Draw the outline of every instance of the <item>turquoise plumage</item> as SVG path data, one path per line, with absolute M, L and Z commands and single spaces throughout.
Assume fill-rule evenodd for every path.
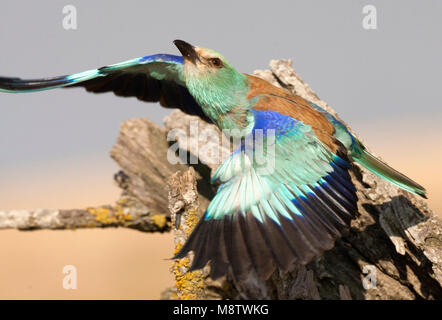
M 272 253 L 281 252 L 275 256 L 275 262 L 282 269 L 287 269 L 293 262 L 306 263 L 311 257 L 331 248 L 335 238 L 340 236 L 357 210 L 355 189 L 347 172 L 349 163 L 331 152 L 320 142 L 310 126 L 287 116 L 271 111 L 257 111 L 251 108 L 256 124 L 237 149 L 217 170 L 212 178 L 212 182 L 221 184 L 200 223 L 177 257 L 183 257 L 183 253 L 196 249 L 200 242 L 221 244 L 212 250 L 197 252 L 191 270 L 201 268 L 208 260 L 212 261 L 211 277 L 216 278 L 225 274 L 224 264 L 218 261 L 229 262 L 237 280 L 244 280 L 253 268 L 261 278 L 267 278 L 275 267 L 268 264 L 273 260 Z M 217 220 L 230 224 L 229 231 L 224 228 L 223 232 L 228 232 L 237 238 L 235 245 L 231 244 L 224 248 L 219 233 Z M 255 237 L 260 237 L 270 246 L 256 246 Z M 262 143 L 257 143 L 256 134 L 261 130 L 264 138 Z M 283 241 L 273 239 L 275 228 Z M 270 139 L 272 146 L 258 152 L 257 148 L 268 145 Z M 240 241 L 244 242 L 244 246 L 237 246 Z M 238 251 L 238 257 L 234 255 L 234 250 Z M 268 164 L 269 158 L 275 162 Z M 267 226 L 262 229 L 256 226 Z M 204 235 L 208 238 L 201 239 Z
M 195 255 L 190 270 L 202 268 L 210 261 L 212 278 L 223 276 L 230 270 L 237 281 L 243 281 L 253 273 L 266 280 L 277 267 L 287 271 L 293 263 L 307 263 L 314 257 L 333 247 L 335 239 L 341 236 L 357 213 L 357 195 L 349 173 L 354 160 L 381 177 L 406 190 L 425 197 L 425 189 L 370 154 L 339 120 L 318 106 L 256 77 L 240 73 L 221 55 L 213 50 L 194 46 L 176 39 L 175 43 L 183 57 L 163 54 L 148 56 L 68 76 L 33 80 L 23 80 L 16 78 L 0 78 L 0 92 L 30 92 L 62 87 L 84 87 L 89 91 L 98 93 L 111 91 L 120 96 L 133 96 L 143 101 L 159 101 L 164 107 L 177 108 L 213 123 L 226 133 L 240 140 L 239 146 L 218 168 L 212 178 L 213 183 L 220 184 L 217 193 L 187 241 L 174 258 L 183 258 L 192 250 Z

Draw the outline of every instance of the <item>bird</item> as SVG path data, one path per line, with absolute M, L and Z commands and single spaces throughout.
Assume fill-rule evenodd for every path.
M 173 42 L 182 55 L 160 54 L 150 55 L 99 68 L 65 76 L 28 80 L 0 76 L 0 92 L 13 93 L 31 92 L 57 88 L 83 87 L 92 93 L 114 92 L 117 96 L 132 97 L 148 102 L 158 102 L 166 108 L 176 108 L 214 124 L 221 130 L 234 132 L 240 145 L 218 166 L 210 181 L 218 186 L 217 192 L 185 243 L 173 258 L 180 259 L 193 252 L 194 256 L 189 272 L 210 265 L 210 278 L 217 279 L 230 273 L 236 281 L 245 281 L 253 274 L 266 281 L 277 269 L 288 271 L 295 263 L 306 264 L 334 246 L 335 241 L 345 233 L 358 213 L 356 189 L 350 175 L 355 161 L 376 175 L 409 192 L 427 198 L 423 187 L 374 156 L 366 148 L 337 118 L 316 104 L 255 76 L 237 71 L 227 59 L 215 50 L 191 45 L 181 39 Z M 261 164 L 269 159 L 273 161 L 271 166 Z

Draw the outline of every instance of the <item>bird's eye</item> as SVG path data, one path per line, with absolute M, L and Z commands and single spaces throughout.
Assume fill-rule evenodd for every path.
M 222 61 L 218 58 L 211 58 L 210 61 L 211 65 L 215 67 L 220 68 L 223 66 Z

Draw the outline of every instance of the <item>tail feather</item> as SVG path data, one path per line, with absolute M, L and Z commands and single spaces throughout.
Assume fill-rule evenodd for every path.
M 420 185 L 401 173 L 391 167 L 382 161 L 377 158 L 366 150 L 363 146 L 359 144 L 354 148 L 352 148 L 352 156 L 354 160 L 375 174 L 381 177 L 395 185 L 405 190 L 420 196 L 427 199 L 425 188 Z

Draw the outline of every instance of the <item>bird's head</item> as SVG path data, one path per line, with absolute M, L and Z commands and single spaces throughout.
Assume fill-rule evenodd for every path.
M 174 43 L 181 53 L 184 59 L 183 75 L 186 85 L 190 92 L 204 108 L 209 117 L 213 118 L 215 116 L 228 112 L 232 107 L 246 103 L 246 97 L 248 88 L 245 75 L 237 71 L 227 60 L 224 56 L 214 50 L 201 47 L 196 47 L 182 40 L 175 40 Z
M 175 40 L 174 43 L 181 53 L 184 59 L 184 76 L 187 78 L 210 78 L 216 82 L 218 78 L 232 76 L 236 71 L 227 60 L 226 58 L 214 50 L 201 47 L 196 47 L 182 40 Z

